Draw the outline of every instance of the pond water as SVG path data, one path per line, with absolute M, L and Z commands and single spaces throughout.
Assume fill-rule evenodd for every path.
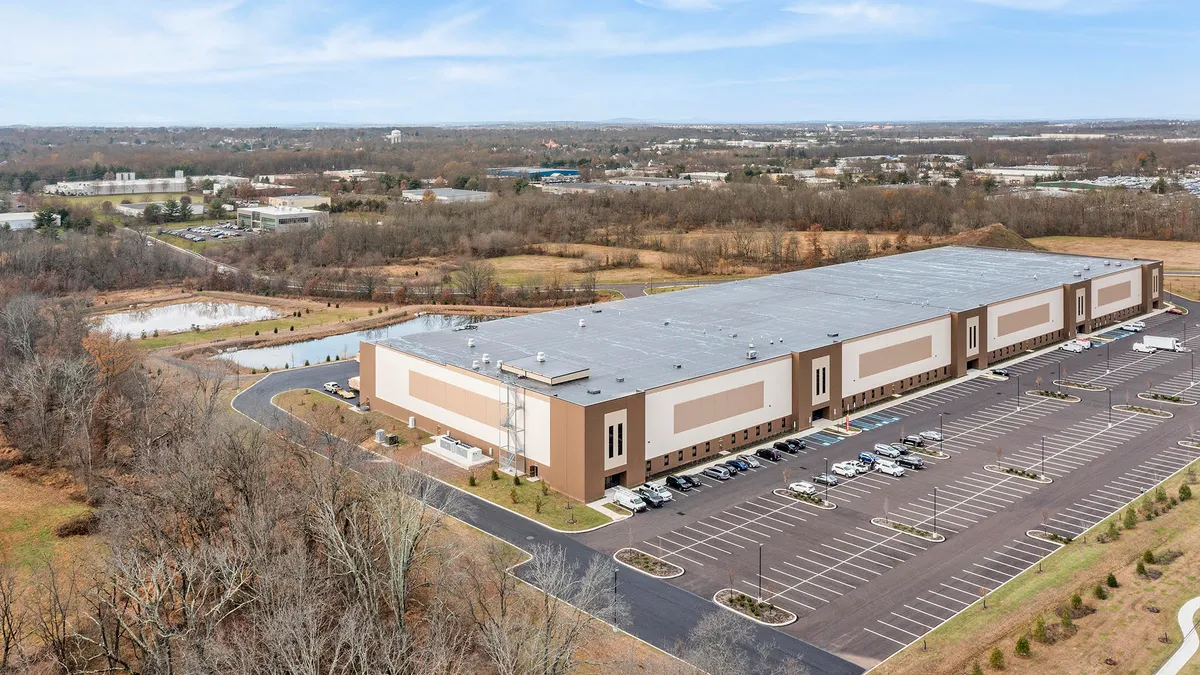
M 276 370 L 284 368 L 285 364 L 290 367 L 302 366 L 306 361 L 313 364 L 338 357 L 342 360 L 351 359 L 357 356 L 361 341 L 395 337 L 454 327 L 489 320 L 493 317 L 464 316 L 435 314 L 426 315 L 376 329 L 352 332 L 278 346 L 246 349 L 227 352 L 216 357 L 231 360 L 246 368 Z
M 117 336 L 139 337 L 144 333 L 151 336 L 156 329 L 161 334 L 187 331 L 196 326 L 203 329 L 232 324 L 252 322 L 280 317 L 279 311 L 263 306 L 225 302 L 189 302 L 104 315 L 100 316 L 96 328 Z

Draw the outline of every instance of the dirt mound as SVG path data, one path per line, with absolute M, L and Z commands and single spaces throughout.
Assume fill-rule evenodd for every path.
M 949 238 L 945 243 L 953 245 L 976 246 L 1018 250 L 1038 250 L 1038 248 L 999 222 L 981 228 L 961 233 Z

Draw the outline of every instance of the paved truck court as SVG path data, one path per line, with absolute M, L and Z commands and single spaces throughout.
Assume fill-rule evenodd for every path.
M 1196 424 L 1197 410 L 1137 399 L 1143 390 L 1200 399 L 1200 389 L 1192 382 L 1190 353 L 1133 353 L 1135 335 L 1112 329 L 1103 335 L 1112 340 L 1080 355 L 1053 349 L 1006 368 L 1015 376 L 1005 381 L 979 377 L 955 383 L 919 397 L 869 412 L 851 425 L 862 431 L 848 439 L 825 431 L 803 452 L 720 483 L 706 478 L 701 489 L 679 494 L 663 508 L 576 538 L 605 552 L 632 545 L 685 567 L 687 573 L 671 582 L 705 597 L 728 586 L 761 597 L 795 613 L 800 619 L 783 630 L 866 666 L 886 658 L 1056 550 L 1058 544 L 1025 536 L 1026 530 L 1043 528 L 1073 538 L 1141 496 L 1145 490 L 1200 457 L 1200 451 L 1178 446 Z M 826 493 L 837 509 L 825 510 L 773 494 L 772 490 L 824 471 L 826 464 L 851 459 L 877 442 L 895 442 L 903 435 L 941 428 L 946 440 L 929 444 L 951 455 L 949 459 L 924 458 L 927 468 L 898 478 L 872 473 L 844 480 Z M 1025 394 L 1035 388 L 1056 389 L 1055 378 L 1097 385 L 1104 390 L 1061 389 L 1082 400 L 1072 403 Z M 948 539 L 937 544 L 870 523 L 885 514 L 896 521 L 940 533 Z M 1147 334 L 1184 337 L 1184 317 L 1162 314 L 1147 318 Z M 1044 484 L 984 469 L 985 464 L 1019 468 L 1050 476 L 1054 483 Z M 1175 412 L 1171 419 L 1110 410 L 1111 404 L 1139 404 Z M 1188 324 L 1187 345 L 1200 347 L 1200 327 Z

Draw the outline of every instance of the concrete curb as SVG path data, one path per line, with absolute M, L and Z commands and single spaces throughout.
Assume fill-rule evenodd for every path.
M 1168 405 L 1183 406 L 1192 406 L 1197 405 L 1197 401 L 1186 399 L 1177 402 L 1153 397 L 1143 392 L 1138 394 L 1139 399 Z
M 887 530 L 919 539 L 925 541 L 933 543 L 940 543 L 946 541 L 945 535 L 931 533 L 928 537 L 898 528 L 891 524 L 895 521 L 888 521 L 883 518 L 872 518 L 870 522 L 873 525 Z
M 1155 410 L 1155 413 L 1144 412 L 1133 409 L 1134 406 L 1123 404 L 1113 405 L 1111 409 L 1133 415 L 1141 415 L 1163 419 L 1170 419 L 1174 417 L 1174 414 L 1164 410 L 1149 408 L 1145 408 L 1148 410 Z
M 787 610 L 774 606 L 778 610 L 789 614 L 791 617 L 788 621 L 777 623 L 766 622 L 743 613 L 724 603 L 717 600 L 717 596 L 724 592 L 735 593 L 746 595 L 746 594 L 731 588 L 721 588 L 712 597 L 713 603 L 741 617 L 759 624 L 765 626 L 776 628 L 788 625 L 798 620 L 798 616 Z
M 1037 390 L 1029 390 L 1024 393 L 1028 396 L 1036 398 L 1041 398 L 1066 403 L 1077 403 L 1081 401 L 1081 398 L 1068 394 L 1063 394 L 1063 397 L 1047 394 Z
M 801 504 L 824 510 L 831 510 L 837 508 L 837 505 L 822 499 L 822 503 L 818 504 L 792 496 L 792 491 L 782 488 L 776 488 L 771 492 L 778 496 L 787 498 Z
M 1107 391 L 1108 388 L 1100 385 L 1095 385 L 1087 383 L 1080 383 L 1064 380 L 1052 380 L 1053 384 L 1067 388 L 1091 392 L 1100 392 Z
M 1025 532 L 1026 536 L 1036 540 L 1053 544 L 1059 546 L 1060 548 L 1066 546 L 1067 544 L 1048 537 L 1049 533 L 1043 530 L 1032 529 Z
M 997 465 L 985 465 L 983 470 L 996 474 L 1042 484 L 1051 484 L 1054 480 L 1039 473 L 1040 479 L 1031 478 L 1018 474 L 1007 471 L 1002 467 Z
M 1163 666 L 1156 671 L 1154 675 L 1175 675 L 1183 669 L 1200 648 L 1200 637 L 1197 633 L 1194 617 L 1200 610 L 1200 596 L 1188 601 L 1182 605 L 1177 615 L 1177 621 L 1183 636 L 1183 641 L 1178 649 Z
M 681 566 L 662 559 L 661 557 L 652 555 L 633 547 L 624 547 L 615 552 L 612 557 L 618 564 L 656 579 L 663 580 L 673 579 L 683 575 L 686 570 Z M 635 566 L 621 560 L 617 557 L 621 552 L 628 550 L 643 554 L 660 562 L 675 567 L 680 572 L 666 576 L 660 576 L 652 574 Z

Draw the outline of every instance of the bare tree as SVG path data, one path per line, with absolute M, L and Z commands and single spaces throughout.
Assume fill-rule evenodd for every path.
M 453 274 L 452 281 L 455 289 L 474 302 L 495 283 L 496 274 L 494 265 L 488 261 L 469 260 L 462 263 L 457 271 Z
M 17 658 L 26 634 L 26 614 L 21 608 L 26 588 L 19 583 L 13 569 L 6 563 L 0 561 L 0 673 Z
M 737 675 L 748 672 L 769 673 L 780 675 L 807 675 L 810 671 L 804 664 L 792 658 L 786 660 L 781 664 L 771 665 L 769 657 L 775 645 L 756 641 L 752 625 L 747 621 L 729 611 L 719 610 L 703 616 L 693 629 L 681 651 L 683 659 L 712 675 Z

